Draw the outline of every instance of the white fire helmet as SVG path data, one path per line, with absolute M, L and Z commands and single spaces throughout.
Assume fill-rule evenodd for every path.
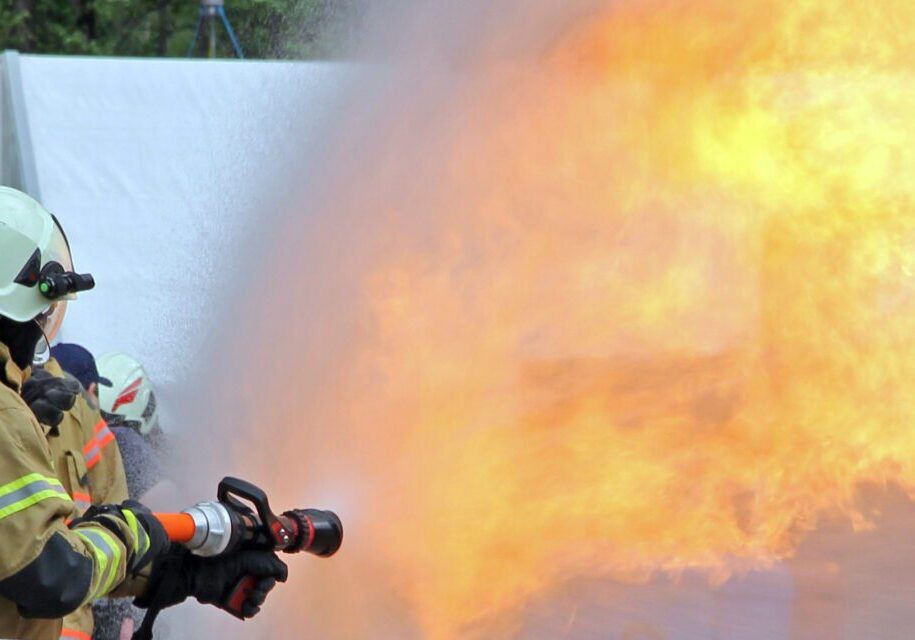
M 153 386 L 145 369 L 137 360 L 124 353 L 115 352 L 102 355 L 96 359 L 97 368 L 100 376 L 108 379 L 113 383 L 111 387 L 99 385 L 99 404 L 102 412 L 113 417 L 116 425 L 118 420 L 146 435 L 153 431 L 158 423 L 157 402 Z
M 67 240 L 57 220 L 32 198 L 16 189 L 0 186 L 0 315 L 18 322 L 37 320 L 48 339 L 53 339 L 63 319 L 67 300 L 75 298 L 75 293 L 52 299 L 42 293 L 39 281 L 47 272 L 72 272 L 72 260 Z

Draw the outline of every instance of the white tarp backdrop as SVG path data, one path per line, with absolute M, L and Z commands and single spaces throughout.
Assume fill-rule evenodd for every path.
M 205 336 L 212 300 L 227 293 L 222 266 L 232 261 L 231 244 L 242 229 L 242 214 L 253 211 L 269 223 L 269 212 L 257 209 L 258 187 L 275 168 L 270 164 L 289 150 L 276 148 L 294 142 L 282 134 L 319 118 L 340 65 L 313 63 L 93 58 L 22 55 L 20 59 L 23 94 L 42 203 L 59 217 L 71 240 L 76 268 L 94 273 L 98 287 L 71 304 L 59 339 L 81 343 L 96 353 L 124 349 L 144 362 L 160 388 L 174 384 L 188 368 L 184 365 Z

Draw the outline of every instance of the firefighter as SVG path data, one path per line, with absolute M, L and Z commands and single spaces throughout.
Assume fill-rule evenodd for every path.
M 44 367 L 55 374 L 58 367 L 78 381 L 82 388 L 81 411 L 71 410 L 65 418 L 72 416 L 72 429 L 61 425 L 59 437 L 52 439 L 51 444 L 58 460 L 64 462 L 58 469 L 77 466 L 81 458 L 85 462 L 75 477 L 86 479 L 75 487 L 78 493 L 71 493 L 75 503 L 85 500 L 92 504 L 118 503 L 128 498 L 145 502 L 149 491 L 158 489 L 159 495 L 175 492 L 162 488 L 162 466 L 156 453 L 139 432 L 130 426 L 116 426 L 108 419 L 117 416 L 103 416 L 98 412 L 100 388 L 113 389 L 114 383 L 100 374 L 96 360 L 90 351 L 78 344 L 60 343 L 50 349 L 51 359 Z M 121 636 L 129 637 L 135 625 L 134 612 L 129 601 L 105 599 L 94 604 L 91 611 L 85 608 L 64 620 L 63 637 L 103 640 L 118 640 Z M 154 403 L 153 398 L 144 393 L 145 404 Z M 68 490 L 70 485 L 61 477 Z
M 0 186 L 0 637 L 56 640 L 61 636 L 62 617 L 107 594 L 137 595 L 136 603 L 158 610 L 194 596 L 198 601 L 225 608 L 234 586 L 245 576 L 254 577 L 254 588 L 247 592 L 241 607 L 244 617 L 254 616 L 277 580 L 285 581 L 286 567 L 273 553 L 248 551 L 207 559 L 192 556 L 182 547 L 169 543 L 162 527 L 140 503 L 93 506 L 80 517 L 72 500 L 56 475 L 48 438 L 74 404 L 78 390 L 72 381 L 38 370 L 33 376 L 30 366 L 43 333 L 51 335 L 61 322 L 67 301 L 79 290 L 89 288 L 92 280 L 73 273 L 68 243 L 57 221 L 30 197 L 13 189 Z
M 105 377 L 100 373 L 98 364 L 92 353 L 81 345 L 66 343 L 51 347 L 51 360 L 47 368 L 56 362 L 66 372 L 78 380 L 85 391 L 83 395 L 87 406 L 92 408 L 90 429 L 87 433 L 84 455 L 90 485 L 95 493 L 108 495 L 116 489 L 118 502 L 128 498 L 145 502 L 151 491 L 167 495 L 171 499 L 176 491 L 158 487 L 164 481 L 164 470 L 158 454 L 141 434 L 161 431 L 150 423 L 133 420 L 128 414 L 110 412 L 112 404 L 108 399 L 116 392 L 115 383 L 119 388 L 127 386 L 118 378 Z M 155 397 L 151 388 L 134 396 L 127 396 L 127 400 L 141 399 L 144 407 L 152 407 L 137 414 L 142 421 L 142 412 L 155 418 Z M 138 362 L 136 369 L 143 380 L 148 379 Z M 100 396 L 106 399 L 106 406 L 100 407 Z M 106 391 L 99 394 L 102 387 Z M 98 362 L 103 362 L 104 355 Z M 92 476 L 97 472 L 98 478 Z
M 58 469 L 65 478 L 61 478 L 79 508 L 84 510 L 93 504 L 115 504 L 128 500 L 129 494 L 125 470 L 115 436 L 100 413 L 93 393 L 98 384 L 110 383 L 99 376 L 90 353 L 77 345 L 58 345 L 51 349 L 52 358 L 42 367 L 57 377 L 68 375 L 80 383 L 80 389 L 73 408 L 64 414 L 64 419 L 57 429 L 57 437 L 50 440 Z M 82 371 L 78 365 L 86 356 L 93 367 Z
M 98 370 L 110 380 L 111 385 L 99 388 L 98 399 L 101 412 L 112 426 L 129 427 L 142 436 L 159 454 L 163 454 L 166 445 L 164 435 L 159 423 L 158 404 L 157 397 L 148 372 L 140 362 L 126 353 L 113 352 L 100 355 L 97 361 Z
M 60 344 L 51 348 L 51 358 L 42 368 L 59 377 L 69 375 L 81 385 L 73 408 L 66 412 L 62 421 L 49 441 L 57 476 L 73 500 L 79 515 L 83 513 L 92 505 L 119 504 L 129 497 L 127 479 L 119 448 L 115 443 L 115 437 L 98 410 L 95 394 L 99 385 L 111 385 L 110 381 L 100 377 L 91 354 L 80 345 Z M 88 640 L 93 634 L 95 621 L 91 606 L 87 605 L 64 618 L 61 638 L 74 638 Z

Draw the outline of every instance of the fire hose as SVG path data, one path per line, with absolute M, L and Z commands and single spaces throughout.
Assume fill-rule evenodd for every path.
M 266 493 L 251 483 L 234 477 L 226 477 L 218 484 L 217 501 L 201 502 L 179 513 L 155 513 L 171 541 L 182 544 L 196 555 L 208 557 L 231 553 L 243 549 L 266 550 L 289 553 L 307 552 L 324 558 L 335 554 L 342 544 L 343 530 L 339 517 L 331 511 L 315 509 L 292 509 L 277 515 L 272 511 Z M 249 576 L 240 579 L 230 592 L 227 610 L 236 617 L 243 618 L 241 608 L 256 583 L 255 577 Z M 155 614 L 148 624 L 150 634 Z

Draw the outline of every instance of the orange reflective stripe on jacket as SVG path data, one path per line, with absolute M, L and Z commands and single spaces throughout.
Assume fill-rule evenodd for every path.
M 93 437 L 86 443 L 83 449 L 83 453 L 87 468 L 91 469 L 100 461 L 102 450 L 116 438 L 108 427 L 107 423 L 102 419 L 95 425 Z
M 61 640 L 66 639 L 91 640 L 91 635 L 89 634 L 75 629 L 63 628 L 61 631 L 60 638 Z
M 73 501 L 81 513 L 87 510 L 92 504 L 92 499 L 90 494 L 78 491 L 74 491 L 71 497 L 72 497 Z

